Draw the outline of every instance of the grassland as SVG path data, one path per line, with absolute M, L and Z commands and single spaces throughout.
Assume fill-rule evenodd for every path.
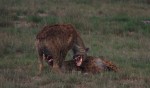
M 149 21 L 150 21 L 150 0 L 0 0 L 0 65 L 0 88 L 65 88 L 150 88 L 150 25 Z M 83 75 L 77 72 L 74 72 L 70 74 L 53 74 L 46 66 L 42 76 L 37 77 L 38 68 L 37 55 L 34 44 L 35 38 L 36 35 L 43 26 L 49 24 L 55 24 L 58 23 L 68 23 L 74 25 L 81 35 L 86 45 L 86 46 L 90 48 L 89 55 L 97 56 L 104 56 L 115 63 L 122 70 L 118 73 L 108 72 L 104 72 L 99 74 L 93 75 Z M 72 55 L 70 51 L 67 57 L 68 60 Z

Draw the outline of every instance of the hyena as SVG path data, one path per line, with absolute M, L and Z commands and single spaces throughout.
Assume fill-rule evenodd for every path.
M 75 57 L 78 55 L 84 57 L 82 58 L 83 60 L 86 56 L 86 53 L 85 46 L 82 39 L 81 39 L 80 35 L 75 29 L 72 25 L 68 24 L 57 24 L 55 25 L 50 25 L 46 26 L 37 34 L 36 39 L 36 45 L 39 57 L 39 73 L 41 73 L 43 68 L 43 59 L 46 57 L 52 58 L 53 62 L 53 66 L 52 67 L 54 71 L 56 71 L 60 72 L 60 69 L 64 60 L 68 52 L 71 48 Z M 80 64 L 76 61 L 79 66 L 81 63 Z

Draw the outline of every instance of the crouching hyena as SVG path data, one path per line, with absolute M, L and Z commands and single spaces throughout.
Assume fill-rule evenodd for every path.
M 62 65 L 63 70 L 67 72 L 71 72 L 72 70 L 81 71 L 83 73 L 94 73 L 92 74 L 99 73 L 105 71 L 111 71 L 118 72 L 118 67 L 110 61 L 107 60 L 102 57 L 99 57 L 87 56 L 85 60 L 84 60 L 80 66 L 77 66 L 76 61 L 75 59 L 73 60 L 64 61 L 63 66 Z M 53 61 L 52 58 L 46 58 L 48 64 L 52 66 L 53 65 Z M 77 56 L 81 58 L 83 57 L 79 56 Z M 78 61 L 81 62 L 81 60 Z

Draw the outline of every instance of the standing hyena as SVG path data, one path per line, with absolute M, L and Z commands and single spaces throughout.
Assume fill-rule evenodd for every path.
M 63 62 L 66 56 L 68 51 L 71 49 L 73 50 L 74 56 L 76 56 L 81 55 L 83 60 L 86 56 L 86 53 L 85 46 L 80 36 L 77 32 L 72 25 L 66 24 L 55 24 L 57 25 L 46 26 L 37 34 L 36 39 L 36 45 L 39 57 L 39 70 L 40 74 L 43 68 L 43 59 L 46 57 L 51 58 L 53 61 L 53 70 L 57 71 L 59 72 Z M 76 63 L 80 65 L 82 63 Z

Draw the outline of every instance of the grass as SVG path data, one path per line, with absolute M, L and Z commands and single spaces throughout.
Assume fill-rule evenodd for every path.
M 150 82 L 150 31 L 150 23 L 144 23 L 143 21 L 150 21 L 150 10 L 149 12 L 150 4 L 149 0 L 100 0 L 62 0 L 25 0 L 0 0 L 0 40 L 0 88 L 38 88 L 36 87 L 44 88 L 101 88 L 149 88 L 150 86 L 149 82 Z M 38 72 L 37 54 L 34 43 L 36 35 L 43 26 L 49 24 L 55 24 L 58 23 L 69 23 L 75 26 L 80 33 L 84 41 L 86 46 L 90 48 L 89 55 L 96 56 L 105 56 L 109 60 L 113 62 L 122 70 L 118 73 L 108 72 L 104 72 L 99 74 L 93 75 L 84 75 L 79 72 L 75 72 L 68 74 L 55 74 L 49 70 L 48 66 L 46 66 L 42 75 L 40 76 L 36 76 Z M 72 53 L 70 51 L 66 59 L 72 58 Z

